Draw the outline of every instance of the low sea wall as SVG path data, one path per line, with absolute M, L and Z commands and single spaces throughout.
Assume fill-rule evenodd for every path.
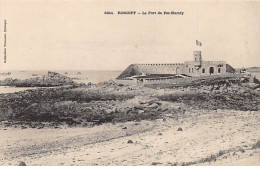
M 183 78 L 167 79 L 158 79 L 150 80 L 144 79 L 144 81 L 142 82 L 138 82 L 135 80 L 115 80 L 115 82 L 119 84 L 130 85 L 140 85 L 145 84 L 143 85 L 150 84 L 177 84 L 190 83 L 194 81 L 206 79 L 208 80 L 223 77 L 223 78 L 230 77 L 239 77 L 237 78 L 244 76 L 244 74 L 240 74 L 226 73 L 228 74 L 220 75 L 212 75 L 208 76 L 192 77 Z
M 137 81 L 135 80 L 120 80 L 117 79 L 113 81 L 117 83 L 117 84 L 130 85 L 136 85 L 137 83 Z

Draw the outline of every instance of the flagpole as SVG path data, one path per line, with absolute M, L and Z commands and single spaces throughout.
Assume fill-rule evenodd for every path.
M 196 45 L 195 49 L 196 51 L 199 50 L 198 41 L 199 37 L 198 36 L 198 7 L 197 5 L 196 12 L 196 29 L 195 33 L 196 31 L 195 35 L 196 41 Z
M 197 35 L 198 33 L 198 7 L 197 9 L 196 19 L 197 27 Z

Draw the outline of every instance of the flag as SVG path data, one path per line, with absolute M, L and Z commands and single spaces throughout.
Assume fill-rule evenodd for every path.
M 196 45 L 198 46 L 202 46 L 202 43 L 197 40 L 196 41 Z

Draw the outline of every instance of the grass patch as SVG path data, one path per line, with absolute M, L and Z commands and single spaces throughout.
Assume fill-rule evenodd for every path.
M 84 91 L 77 91 L 70 88 L 49 88 L 47 89 L 27 90 L 27 91 L 9 94 L 0 94 L 0 121 L 15 121 L 38 122 L 65 122 L 71 125 L 74 124 L 79 124 L 85 121 L 96 121 L 99 123 L 112 121 L 114 119 L 118 117 L 118 114 L 124 114 L 119 110 L 117 110 L 112 113 L 106 113 L 104 109 L 100 109 L 96 104 L 87 104 L 94 101 L 100 102 L 119 101 L 126 100 L 135 97 L 130 94 L 123 94 L 109 93 L 104 90 L 98 92 L 85 89 Z M 133 117 L 130 116 L 127 118 L 125 117 L 127 120 Z
M 258 111 L 259 109 L 260 100 L 258 95 L 252 92 L 246 92 L 242 93 L 237 92 L 227 93 L 222 92 L 216 93 L 211 93 L 189 92 L 185 92 L 177 94 L 167 94 L 159 96 L 158 97 L 160 100 L 173 102 L 177 102 L 184 103 L 198 109 L 208 109 L 212 110 L 221 109 L 229 109 L 246 111 L 250 110 L 251 111 Z
M 239 147 L 237 148 L 233 148 L 226 150 L 221 150 L 217 153 L 216 154 L 212 154 L 209 156 L 205 158 L 202 158 L 198 160 L 189 162 L 182 162 L 180 163 L 176 162 L 171 165 L 174 166 L 187 166 L 203 163 L 209 162 L 209 163 L 213 161 L 216 161 L 218 157 L 222 156 L 229 153 L 234 152 L 232 153 L 238 152 L 242 152 L 242 153 L 246 151 L 243 148 Z

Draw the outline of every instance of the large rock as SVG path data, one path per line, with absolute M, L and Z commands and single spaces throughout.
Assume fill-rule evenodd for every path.
M 25 162 L 21 161 L 18 165 L 19 166 L 26 166 Z

